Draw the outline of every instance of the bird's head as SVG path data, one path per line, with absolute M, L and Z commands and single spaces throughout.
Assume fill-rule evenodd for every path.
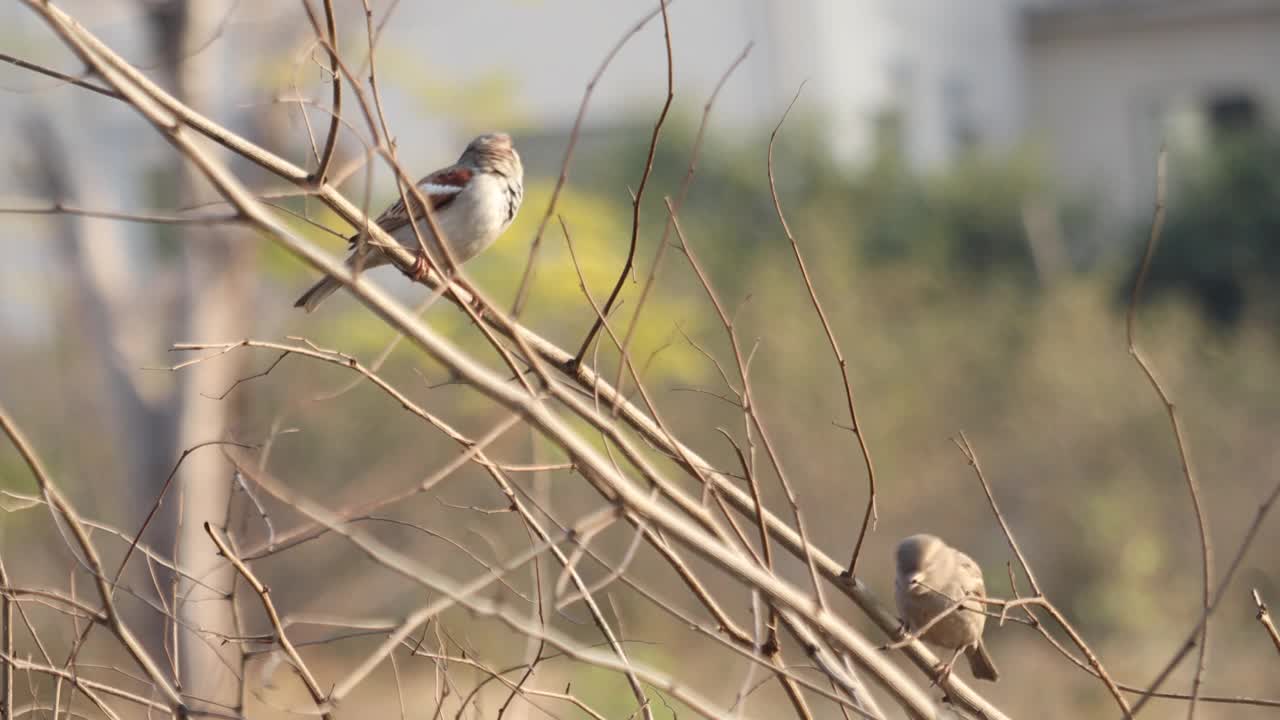
M 459 164 L 468 165 L 484 171 L 497 173 L 512 179 L 521 179 L 523 172 L 520 157 L 514 148 L 511 137 L 507 133 L 496 132 L 479 135 L 469 143 L 459 159 Z
M 896 551 L 897 576 L 906 588 L 913 592 L 920 593 L 930 591 L 920 583 L 934 569 L 948 560 L 947 546 L 938 537 L 927 534 L 917 534 L 909 537 L 900 542 Z

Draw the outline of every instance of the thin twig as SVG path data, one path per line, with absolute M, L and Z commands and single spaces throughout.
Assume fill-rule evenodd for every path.
M 5 657 L 14 658 L 13 609 L 13 601 L 8 590 L 10 583 L 2 558 L 0 558 L 0 583 L 5 589 L 0 601 L 0 649 Z M 0 670 L 0 717 L 12 719 L 14 689 L 13 664 L 5 662 Z M 8 527 L 7 522 L 3 528 Z
M 112 589 L 105 578 L 99 555 L 77 513 L 48 475 L 42 463 L 19 428 L 13 423 L 4 409 L 0 407 L 0 427 L 25 461 L 47 501 L 54 517 L 62 519 L 74 538 L 94 580 L 107 617 L 107 624 L 121 644 L 165 698 L 167 708 L 184 719 L 188 712 L 186 703 L 118 614 L 112 595 Z
M 731 345 L 740 374 L 742 403 L 749 421 L 748 432 L 753 428 L 759 435 L 795 518 L 797 531 L 801 540 L 803 558 L 809 571 L 813 592 L 814 602 L 820 607 L 826 606 L 818 571 L 797 497 L 789 480 L 760 415 L 752 393 L 749 370 L 751 356 L 744 357 L 738 337 L 735 323 L 726 313 L 707 275 L 701 266 L 680 226 L 676 209 L 669 198 L 665 198 L 671 222 L 684 252 L 720 318 Z M 765 521 L 757 506 L 757 521 L 763 525 Z
M 960 433 L 960 440 L 952 440 L 965 456 L 982 487 L 992 510 L 1011 549 L 1026 573 L 1036 595 L 1022 603 L 1039 605 L 1066 631 L 1076 645 L 1086 657 L 1090 665 L 1109 691 L 1121 709 L 1124 717 L 1131 720 L 1137 708 L 1131 708 L 1114 681 L 1101 662 L 1082 637 L 1056 607 L 1041 592 L 1029 564 L 1019 548 L 1010 528 L 998 506 L 985 475 L 982 471 L 976 454 L 964 433 Z
M 674 98 L 674 72 L 672 47 L 667 7 L 670 0 L 660 0 L 660 8 L 662 16 L 665 47 L 667 87 L 666 97 L 652 131 L 644 168 L 638 185 L 632 197 L 632 225 L 628 251 L 625 261 L 613 288 L 575 357 L 575 362 L 580 362 L 600 329 L 604 318 L 609 316 L 627 278 L 631 274 L 637 249 L 640 220 L 641 203 L 653 167 L 656 150 L 662 128 Z
M 875 469 L 866 440 L 864 427 L 858 418 L 846 360 L 840 348 L 830 323 L 818 297 L 797 242 L 785 217 L 776 187 L 774 171 L 773 152 L 776 139 L 784 122 L 797 101 L 804 87 L 803 82 L 771 133 L 767 153 L 767 172 L 770 190 L 776 214 L 791 247 L 811 302 L 824 330 L 841 374 L 852 431 L 856 437 L 868 477 L 868 498 L 861 525 L 848 568 L 848 573 L 852 576 L 856 570 L 856 566 L 868 529 L 874 529 L 878 517 L 877 508 L 877 487 Z
M 550 220 L 555 213 L 558 200 L 568 178 L 571 159 L 579 137 L 589 102 L 596 86 L 613 60 L 631 38 L 640 32 L 652 19 L 660 14 L 664 15 L 671 0 L 660 0 L 660 6 L 644 16 L 622 35 L 605 57 L 586 85 L 567 143 L 558 178 L 547 207 L 531 243 L 529 254 L 510 313 L 513 318 L 519 318 L 530 293 L 536 259 L 543 235 Z
M 1219 605 L 1244 558 L 1255 540 L 1263 522 L 1280 497 L 1280 482 L 1277 482 L 1259 506 L 1231 563 L 1219 583 L 1208 608 L 1203 611 L 1198 621 L 1184 640 L 1175 654 L 1157 676 L 1155 680 L 1142 692 L 1143 696 L 1134 706 L 1135 715 L 1152 697 L 1157 697 L 1156 692 L 1196 644 L 1202 628 Z
M 332 85 L 332 110 L 327 138 L 316 169 L 313 175 L 314 180 L 319 183 L 324 183 L 336 149 L 342 109 L 342 81 L 339 68 L 337 28 L 332 0 L 323 0 L 328 37 L 327 48 L 330 55 L 330 81 Z M 304 0 L 303 4 L 309 16 L 313 14 L 309 0 Z
M 206 226 L 215 224 L 240 222 L 241 218 L 239 213 L 195 215 L 166 215 L 155 213 L 138 213 L 80 208 L 60 202 L 56 202 L 48 207 L 0 207 L 0 214 L 11 215 L 66 215 L 116 220 L 150 224 L 173 225 L 191 225 Z
M 1280 653 L 1280 635 L 1271 617 L 1268 607 L 1263 601 L 1261 595 L 1255 587 L 1252 591 L 1252 597 L 1258 610 L 1256 618 L 1263 626 L 1275 647 L 1278 653 Z
M 257 594 L 261 600 L 270 622 L 275 631 L 275 639 L 289 658 L 320 711 L 321 716 L 327 720 L 333 720 L 334 716 L 330 710 L 326 709 L 326 697 L 309 668 L 287 636 L 279 615 L 270 596 L 270 591 L 231 549 L 226 538 L 220 537 L 220 533 L 208 522 L 204 522 L 204 529 L 220 552 L 235 568 Z
M 1200 637 L 1197 666 L 1192 683 L 1191 699 L 1188 706 L 1188 720 L 1193 719 L 1204 672 L 1206 668 L 1209 637 L 1207 614 L 1211 605 L 1211 588 L 1213 573 L 1213 549 L 1209 531 L 1207 516 L 1202 506 L 1199 483 L 1192 470 L 1186 441 L 1175 405 L 1157 378 L 1151 365 L 1137 345 L 1135 331 L 1137 307 L 1164 224 L 1166 208 L 1167 180 L 1167 150 L 1162 146 L 1157 161 L 1155 206 L 1148 239 L 1139 271 L 1133 287 L 1126 315 L 1126 333 L 1128 349 L 1152 387 L 1166 411 L 1172 429 L 1182 471 L 1190 496 L 1199 534 L 1202 571 L 1202 607 L 1206 613 Z
M 113 90 L 55 70 L 11 56 L 5 53 L 0 53 L 0 61 L 8 62 L 18 67 L 61 80 L 71 84 L 114 99 L 122 99 L 121 95 Z
M 219 349 L 219 355 L 236 347 L 263 347 L 297 354 L 338 365 L 360 374 L 397 401 L 405 409 L 436 427 L 467 449 L 463 454 L 408 491 L 380 500 L 375 500 L 357 509 L 344 512 L 342 516 L 345 521 L 364 516 L 376 509 L 418 493 L 434 484 L 469 460 L 476 462 L 495 479 L 521 517 L 543 542 L 550 542 L 550 537 L 514 493 L 498 465 L 484 455 L 484 448 L 511 426 L 510 419 L 499 424 L 495 430 L 479 441 L 469 440 L 435 416 L 428 413 L 375 373 L 359 364 L 355 359 L 332 351 L 249 340 L 221 345 L 185 344 L 174 347 L 181 350 Z M 247 559 L 261 557 L 279 552 L 328 531 L 328 527 L 318 523 L 292 530 L 280 538 L 257 548 L 251 548 L 242 555 Z M 629 662 L 621 645 L 594 601 L 581 576 L 574 570 L 569 574 L 585 600 L 597 625 L 609 644 L 624 664 Z M 550 550 L 562 565 L 568 561 L 559 547 L 552 545 Z M 633 689 L 643 698 L 643 691 L 638 679 L 634 679 Z
M 953 438 L 953 442 L 961 451 L 969 465 L 973 468 L 995 517 L 1000 526 L 1008 544 L 1018 561 L 1026 576 L 1034 594 L 1043 595 L 1030 564 L 1021 550 L 1006 520 L 1001 512 L 979 463 L 977 456 L 964 432 L 960 431 L 958 440 Z
M 683 206 L 694 178 L 711 112 L 720 93 L 736 70 L 745 60 L 753 47 L 753 43 L 748 43 L 743 50 L 730 64 L 716 84 L 703 107 L 702 115 L 690 152 L 690 157 L 685 174 L 677 193 L 673 208 L 677 211 Z M 654 259 L 655 268 L 651 272 L 642 292 L 640 305 L 637 306 L 620 347 L 620 354 L 626 355 L 635 331 L 638 326 L 643 303 L 652 285 L 652 279 L 656 273 L 656 266 L 670 240 L 675 223 L 669 211 Z M 574 364 L 580 364 L 592 337 L 588 337 L 575 356 Z M 620 390 L 624 389 L 622 383 L 624 366 L 620 363 L 614 385 Z M 664 198 L 664 202 L 671 206 L 670 198 Z M 608 318 L 607 305 L 602 314 Z M 592 333 L 597 331 L 598 326 L 593 326 Z M 618 410 L 615 404 L 614 410 L 615 416 Z
M 749 648 L 753 654 L 765 652 L 775 673 L 798 712 L 807 717 L 808 711 L 794 679 L 786 673 L 780 655 L 780 647 L 776 638 L 776 613 L 771 611 L 769 639 L 762 641 L 755 641 L 733 623 L 723 611 L 713 595 L 708 592 L 661 535 L 645 527 L 644 532 L 651 545 L 664 556 L 719 624 L 720 629 L 731 639 Z M 561 216 L 560 221 L 580 285 L 588 302 L 601 319 L 603 328 L 620 350 L 622 346 L 586 286 L 567 226 Z M 772 571 L 772 562 L 766 564 L 752 549 L 718 494 L 711 490 L 742 546 L 756 561 Z M 631 368 L 638 387 L 655 416 L 659 417 L 653 408 L 638 374 Z M 768 549 L 768 535 L 762 531 L 762 541 Z M 623 361 L 630 367 L 630 354 L 623 354 Z M 757 512 L 763 512 L 763 505 L 757 502 Z M 741 458 L 742 454 L 726 433 Z M 710 490 L 713 486 L 709 483 L 704 484 Z
M 240 447 L 246 449 L 254 449 L 255 446 L 228 440 L 214 440 L 200 443 L 183 450 L 179 458 L 165 480 L 152 505 L 138 530 L 134 535 L 112 579 L 112 586 L 118 584 L 131 556 L 139 544 L 143 535 L 163 504 L 166 495 L 178 471 L 189 455 L 202 448 L 218 445 L 228 445 Z

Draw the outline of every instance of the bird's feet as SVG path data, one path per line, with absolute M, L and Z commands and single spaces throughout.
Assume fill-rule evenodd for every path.
M 956 650 L 947 661 L 939 663 L 935 668 L 935 673 L 933 685 L 941 687 L 946 682 L 950 675 L 959 656 L 964 651 L 963 647 Z
M 484 301 L 477 295 L 473 295 L 469 303 L 470 306 L 476 314 L 478 319 L 483 319 L 486 311 L 486 307 Z
M 412 265 L 409 269 L 408 273 L 411 279 L 415 282 L 420 283 L 427 277 L 429 266 L 425 253 L 419 250 Z

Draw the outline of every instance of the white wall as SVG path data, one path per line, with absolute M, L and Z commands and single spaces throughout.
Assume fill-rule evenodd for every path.
M 959 148 L 954 130 L 960 122 L 973 129 L 976 141 L 1003 148 L 1017 139 L 1021 126 L 1022 109 L 1017 12 L 1022 0 L 986 0 L 982 2 L 956 2 L 952 0 L 814 0 L 814 13 L 818 24 L 816 71 L 824 79 L 822 100 L 831 117 L 833 137 L 842 156 L 856 160 L 868 150 L 875 115 L 888 106 L 903 112 L 904 152 L 916 168 L 935 168 L 948 162 Z
M 1128 222 L 1141 217 L 1151 206 L 1154 194 L 1155 157 L 1179 109 L 1197 106 L 1214 93 L 1244 89 L 1255 93 L 1266 115 L 1280 110 L 1280 11 L 1257 11 L 1216 18 L 1201 17 L 1162 21 L 1130 22 L 1114 18 L 1107 22 L 1065 24 L 1061 28 L 1032 33 L 1027 48 L 1027 90 L 1030 132 L 1047 147 L 1053 170 L 1068 188 L 1086 191 L 1100 203 L 1107 219 Z M 1170 166 L 1170 173 L 1176 176 L 1177 166 Z
M 723 92 L 713 119 L 717 127 L 733 130 L 772 126 L 802 81 L 808 81 L 798 109 L 824 116 L 834 154 L 854 163 L 869 151 L 877 114 L 890 102 L 907 112 L 905 152 L 916 167 L 932 168 L 947 162 L 954 150 L 950 129 L 955 108 L 947 106 L 948 87 L 959 88 L 980 139 L 998 144 L 1013 142 L 1022 126 L 1016 8 L 1026 0 L 680 0 L 670 9 L 677 78 L 677 109 L 695 115 L 722 72 L 747 41 L 756 41 L 754 51 Z M 508 0 L 419 7 L 404 3 L 399 10 L 402 26 L 389 28 L 389 41 L 398 46 L 422 46 L 424 67 L 433 72 L 454 68 L 468 78 L 496 68 L 513 75 L 513 101 L 529 119 L 554 127 L 570 124 L 587 78 L 619 36 L 637 17 L 656 5 L 656 0 L 601 1 L 597 0 Z M 593 98 L 591 120 L 606 127 L 656 114 L 666 84 L 660 23 L 652 22 L 617 58 Z M 477 61 L 467 50 L 474 42 L 469 30 L 492 24 L 496 15 L 503 20 L 493 27 L 492 50 Z

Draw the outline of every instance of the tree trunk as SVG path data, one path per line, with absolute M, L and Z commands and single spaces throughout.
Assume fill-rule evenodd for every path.
M 240 710 L 242 701 L 243 656 L 239 642 L 224 642 L 222 638 L 239 635 L 232 593 L 236 577 L 232 566 L 219 556 L 204 529 L 206 523 L 221 529 L 227 525 L 233 487 L 232 469 L 215 446 L 192 453 L 183 464 L 174 488 L 180 495 L 168 505 L 176 512 L 175 555 L 179 566 L 202 582 L 180 581 L 178 587 L 180 625 L 177 631 L 179 675 L 183 691 L 219 707 Z M 184 226 L 180 243 L 184 281 L 175 302 L 179 316 L 177 341 L 223 340 L 246 335 L 251 285 L 252 247 L 247 237 L 234 238 L 234 231 L 212 227 Z M 209 0 L 159 0 L 148 3 L 153 43 L 166 80 L 179 99 L 212 115 L 223 69 L 221 44 L 200 47 L 215 33 L 226 6 Z M 231 356 L 192 366 L 180 373 L 175 416 L 179 451 L 210 440 L 226 440 L 235 414 L 233 401 L 205 397 L 223 393 L 241 374 L 241 362 Z M 194 170 L 175 153 L 171 172 L 165 174 L 173 179 L 180 207 L 217 199 Z

